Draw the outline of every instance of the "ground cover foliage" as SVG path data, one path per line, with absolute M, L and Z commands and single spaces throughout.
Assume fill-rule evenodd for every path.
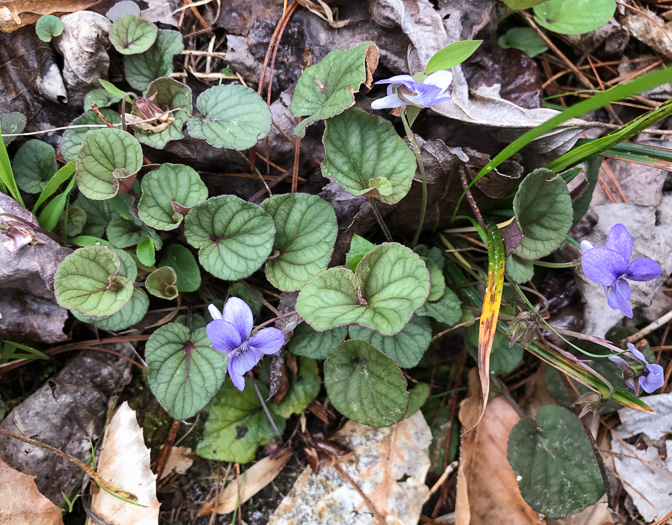
M 14 500 L 33 499 L 53 523 L 294 523 L 429 523 L 439 517 L 453 523 L 665 523 L 672 500 L 641 493 L 646 484 L 669 485 L 668 444 L 653 422 L 667 414 L 672 295 L 667 280 L 672 270 L 672 194 L 668 176 L 672 147 L 666 140 L 672 98 L 665 2 L 594 0 L 418 1 L 410 12 L 403 0 L 348 2 L 254 0 L 247 8 L 219 2 L 105 1 L 4 7 L 0 78 L 0 209 L 0 471 Z M 17 520 L 24 506 L 0 502 L 0 515 Z M 637 467 L 658 460 L 662 473 Z

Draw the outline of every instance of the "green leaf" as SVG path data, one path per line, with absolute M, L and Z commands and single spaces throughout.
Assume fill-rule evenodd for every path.
M 431 324 L 428 318 L 414 316 L 399 333 L 392 336 L 384 336 L 373 330 L 356 325 L 348 327 L 350 338 L 365 340 L 392 359 L 400 368 L 411 368 L 417 365 L 429 347 L 432 336 Z
M 75 160 L 82 146 L 86 133 L 97 128 L 103 129 L 104 125 L 98 116 L 92 111 L 88 111 L 76 119 L 71 123 L 71 127 L 65 130 L 61 144 L 61 153 L 68 162 Z M 119 113 L 108 108 L 103 108 L 100 112 L 112 125 L 121 124 L 121 117 Z M 86 127 L 73 127 L 75 126 L 88 126 Z
M 225 147 L 230 149 L 243 150 L 253 147 L 260 139 L 264 138 L 269 134 L 272 120 L 269 107 L 255 91 L 244 86 L 236 85 L 221 85 L 210 88 L 199 96 L 197 100 L 197 108 L 203 114 L 203 118 L 192 117 L 186 122 L 190 136 L 204 140 L 209 144 L 217 148 Z
M 505 49 L 511 48 L 521 50 L 529 56 L 534 57 L 548 50 L 548 46 L 544 40 L 539 36 L 535 30 L 529 27 L 515 27 L 510 29 L 503 35 L 499 37 L 498 42 L 500 46 Z
M 108 81 L 103 79 L 99 79 L 98 81 L 105 90 L 111 95 L 121 100 L 122 100 L 126 94 L 126 98 L 127 104 L 132 102 L 130 93 L 128 96 L 123 90 L 116 87 L 115 85 Z
M 208 191 L 197 172 L 193 168 L 184 165 L 165 163 L 155 170 L 145 175 L 141 182 L 142 196 L 138 204 L 138 215 L 147 225 L 160 230 L 172 230 L 178 227 L 189 209 L 207 199 Z
M 80 194 L 75 198 L 74 205 L 83 209 L 87 215 L 87 222 L 83 231 L 83 234 L 95 237 L 102 237 L 105 233 L 106 227 L 115 215 L 110 205 L 110 201 L 93 201 Z
M 140 54 L 135 54 L 126 58 L 124 68 L 126 79 L 133 88 L 145 91 L 153 80 L 169 76 L 173 71 L 173 57 L 183 51 L 184 47 L 182 36 L 178 31 L 160 29 L 155 41 L 148 50 Z
M 146 96 L 149 97 L 156 93 L 153 104 L 166 111 L 181 108 L 181 110 L 174 111 L 170 114 L 171 122 L 166 128 L 158 132 L 145 132 L 138 126 L 133 126 L 136 138 L 142 143 L 157 149 L 163 149 L 168 142 L 184 138 L 183 126 L 192 111 L 191 89 L 187 86 L 170 78 L 160 78 L 149 85 Z
M 164 266 L 152 272 L 147 278 L 145 283 L 147 291 L 154 296 L 164 299 L 171 300 L 176 298 L 179 294 L 176 284 L 177 277 L 174 269 L 169 266 Z
M 430 277 L 430 294 L 426 300 L 433 302 L 441 299 L 444 293 L 446 285 L 445 284 L 445 278 L 440 268 L 433 259 L 426 257 L 421 257 L 428 269 Z
M 602 157 L 594 156 L 585 160 L 585 188 L 580 196 L 574 200 L 572 204 L 573 208 L 573 215 L 572 224 L 576 224 L 585 214 L 588 210 L 592 199 L 593 193 L 598 181 L 599 172 L 602 161 Z
M 124 250 L 111 247 L 110 250 L 114 252 L 118 256 L 120 261 L 120 265 L 119 274 L 123 277 L 127 279 L 132 283 L 136 280 L 138 272 L 137 267 L 134 261 L 132 256 L 128 252 Z
M 409 391 L 409 402 L 407 412 L 404 419 L 408 418 L 420 410 L 429 396 L 430 392 L 430 388 L 428 384 L 424 383 L 418 383 Z
M 272 255 L 266 263 L 266 276 L 271 284 L 283 291 L 296 291 L 302 288 L 310 279 L 326 269 L 334 249 L 338 226 L 333 206 L 318 196 L 304 193 L 293 193 L 271 197 L 260 205 L 273 219 L 276 231 Z
M 235 282 L 230 285 L 227 291 L 227 299 L 230 297 L 238 297 L 244 300 L 252 310 L 254 316 L 258 315 L 261 311 L 263 304 L 259 298 L 261 294 L 257 295 L 250 289 L 245 286 L 242 282 Z M 222 301 L 222 304 L 217 307 L 224 307 L 224 301 Z
M 616 0 L 549 0 L 533 8 L 535 22 L 541 26 L 554 32 L 564 34 L 578 34 L 590 32 L 606 24 L 614 15 L 616 8 Z
M 69 179 L 75 173 L 75 166 L 74 162 L 70 162 L 61 168 L 52 176 L 44 187 L 38 199 L 33 207 L 33 214 L 35 214 L 41 205 L 56 192 L 60 185 Z
M 93 317 L 84 315 L 75 310 L 71 310 L 71 313 L 79 320 L 90 324 L 102 330 L 114 332 L 127 329 L 135 325 L 141 321 L 147 313 L 149 306 L 149 300 L 146 293 L 141 288 L 134 288 L 133 293 L 130 300 L 122 307 L 120 311 L 110 316 L 104 317 Z
M 524 350 L 519 344 L 515 344 L 509 348 L 510 341 L 509 337 L 498 331 L 494 335 L 489 364 L 489 370 L 491 375 L 507 374 L 516 368 L 523 358 Z M 470 355 L 478 362 L 479 325 L 476 323 L 469 328 L 465 341 L 465 345 Z
M 155 245 L 156 249 L 160 249 L 162 244 L 160 237 L 154 231 L 147 228 L 142 221 L 137 219 L 127 220 L 120 216 L 116 216 L 110 222 L 106 230 L 107 237 L 111 244 L 118 248 L 128 248 L 137 245 L 145 240 L 150 234 Z
M 508 256 L 505 267 L 505 274 L 508 279 L 518 284 L 522 284 L 531 280 L 534 275 L 534 266 L 532 261 L 521 258 L 514 253 Z
M 427 301 L 415 314 L 421 316 L 430 317 L 441 323 L 451 326 L 455 324 L 461 319 L 462 315 L 461 302 L 458 296 L 449 288 L 445 288 L 443 295 L 438 301 L 433 302 Z
M 5 145 L 6 146 L 15 140 L 16 136 L 8 137 L 5 135 L 14 134 L 18 134 L 22 132 L 25 127 L 27 122 L 25 116 L 18 112 L 12 112 L 0 115 L 0 128 L 2 131 L 2 139 Z
M 39 193 L 46 187 L 47 183 L 57 171 L 57 166 L 55 152 L 54 148 L 49 144 L 40 140 L 32 139 L 24 143 L 18 150 L 15 155 L 13 163 L 13 170 L 16 182 L 20 189 L 24 192 L 34 194 Z
M 296 304 L 297 312 L 315 329 L 321 331 L 345 325 L 357 324 L 373 329 L 384 335 L 393 335 L 402 330 L 413 314 L 425 301 L 429 293 L 429 276 L 424 262 L 408 248 L 396 243 L 385 243 L 373 249 L 362 258 L 354 273 L 347 268 L 337 267 L 323 272 L 311 280 L 300 292 Z
M 319 376 L 317 363 L 315 360 L 305 357 L 298 357 L 298 368 L 297 373 L 290 372 L 289 377 L 289 391 L 282 401 L 274 407 L 274 412 L 284 418 L 288 418 L 293 414 L 300 414 L 317 396 L 321 388 L 321 381 Z
M 521 10 L 529 8 L 547 1 L 549 0 L 504 0 L 504 2 L 510 9 L 517 10 Z
M 226 357 L 211 348 L 205 329 L 201 328 L 192 333 L 184 326 L 177 323 L 172 323 L 158 328 L 150 337 L 146 344 L 145 351 L 147 363 L 147 379 L 153 393 L 159 402 L 174 419 L 182 420 L 192 417 L 209 403 L 221 388 L 226 375 Z
M 83 105 L 85 111 L 90 110 L 94 102 L 98 108 L 103 108 L 108 107 L 121 101 L 121 97 L 118 97 L 112 94 L 103 88 L 97 88 L 90 91 L 85 97 Z
M 148 267 L 154 266 L 156 261 L 156 251 L 153 239 L 150 235 L 138 244 L 136 248 L 136 255 L 141 264 Z
M 208 200 L 190 210 L 185 220 L 185 236 L 190 244 L 199 249 L 199 262 L 209 272 L 222 280 L 236 280 L 248 277 L 261 267 L 271 252 L 275 236 L 275 229 L 272 218 L 260 207 L 246 202 L 232 195 L 223 195 Z
M 192 331 L 194 331 L 201 328 L 205 328 L 207 324 L 203 316 L 197 314 L 193 314 L 191 318 L 191 327 Z M 182 325 L 186 327 L 187 326 L 188 316 L 186 315 L 181 315 L 175 318 L 175 322 Z
M 49 202 L 38 216 L 38 221 L 41 227 L 48 231 L 52 231 L 56 226 L 66 206 L 67 200 L 74 187 L 75 181 L 76 180 L 72 179 L 64 191 Z
M 376 246 L 376 245 L 356 234 L 354 234 L 351 240 L 349 251 L 345 254 L 345 260 L 346 266 L 354 272 L 357 265 L 364 256 Z
M 565 182 L 553 172 L 544 168 L 540 168 L 529 174 L 520 185 L 513 200 L 513 209 L 518 223 L 521 229 L 523 237 L 521 242 L 513 252 L 523 259 L 538 259 L 549 254 L 560 246 L 564 242 L 572 224 L 573 215 L 571 199 Z
M 483 40 L 466 40 L 456 42 L 445 47 L 437 52 L 429 61 L 425 69 L 427 75 L 442 69 L 448 69 L 460 64 L 469 58 L 478 48 L 481 44 Z
M 63 260 L 59 266 L 55 278 L 55 292 L 58 303 L 63 307 L 76 310 L 86 315 L 98 317 L 109 316 L 119 311 L 129 300 L 132 294 L 133 286 L 129 280 L 119 275 L 120 263 L 119 257 L 109 249 L 104 247 L 94 246 L 78 249 Z
M 110 29 L 109 36 L 110 41 L 118 52 L 124 55 L 131 55 L 146 52 L 157 39 L 158 30 L 157 26 L 134 15 L 127 15 L 115 20 Z
M 351 194 L 375 197 L 387 204 L 394 204 L 403 198 L 409 191 L 416 167 L 416 161 L 412 152 L 400 136 L 396 132 L 391 122 L 357 109 L 350 109 L 335 117 L 327 120 L 323 141 L 325 148 L 325 158 L 321 165 L 323 176 L 332 177 Z M 382 195 L 379 190 L 381 178 L 390 182 L 392 192 L 387 195 Z
M 332 350 L 334 349 L 346 338 L 348 331 L 348 327 L 338 327 L 333 329 L 320 332 L 315 331 L 308 323 L 302 323 L 295 328 L 288 345 L 289 350 L 296 355 L 308 357 L 314 359 L 325 359 Z
M 200 270 L 195 257 L 188 248 L 180 244 L 171 244 L 164 251 L 158 267 L 168 266 L 174 269 L 177 276 L 176 285 L 179 292 L 195 292 L 200 288 L 201 282 L 201 277 Z
M 60 36 L 63 32 L 64 26 L 60 18 L 52 15 L 42 15 L 37 22 L 35 28 L 38 38 L 44 42 L 50 42 L 53 37 Z
M 292 113 L 297 117 L 307 117 L 295 128 L 294 133 L 299 137 L 303 137 L 308 126 L 317 121 L 330 118 L 341 113 L 354 104 L 354 95 L 360 88 L 361 84 L 371 87 L 373 71 L 377 68 L 379 51 L 376 45 L 370 42 L 365 42 L 351 49 L 331 51 L 319 63 L 309 67 L 303 72 L 297 83 L 290 107 Z
M 7 192 L 20 204 L 25 207 L 21 194 L 16 183 L 8 155 L 3 141 L 0 145 L 0 191 Z
M 409 403 L 409 395 L 406 389 L 406 381 L 397 365 L 392 360 L 366 341 L 353 339 L 340 344 L 337 349 L 330 353 L 324 364 L 324 383 L 334 408 L 352 420 L 375 427 L 391 426 L 405 417 Z
M 227 381 L 214 399 L 206 408 L 209 413 L 205 426 L 203 437 L 196 450 L 198 456 L 217 461 L 229 461 L 244 464 L 254 459 L 258 446 L 268 444 L 277 435 L 262 408 L 261 403 L 250 380 L 246 377 L 246 386 L 242 392 L 238 391 L 231 381 Z M 273 419 L 280 433 L 284 431 L 286 420 L 272 413 Z M 264 385 L 256 383 L 263 398 L 268 398 L 268 391 Z
M 67 210 L 67 216 L 63 213 L 63 220 L 67 219 L 67 237 L 73 237 L 81 234 L 87 221 L 87 216 L 85 211 L 81 208 L 70 205 Z
M 523 419 L 515 425 L 509 436 L 507 457 L 516 475 L 522 496 L 533 509 L 551 518 L 561 518 L 577 513 L 597 501 L 604 493 L 603 481 L 589 441 L 580 422 L 574 414 L 565 408 L 558 406 L 544 406 L 539 409 L 536 419 Z
M 140 145 L 134 137 L 128 133 L 118 129 L 106 128 L 87 132 L 81 149 L 77 155 L 76 162 L 76 176 L 79 189 L 87 197 L 94 200 L 103 200 L 113 198 L 118 192 L 121 181 L 135 175 L 142 165 L 142 153 Z
M 415 246 L 414 251 L 424 258 L 428 258 L 435 262 L 440 270 L 443 272 L 445 265 L 445 258 L 440 248 L 435 247 L 429 248 L 422 244 Z

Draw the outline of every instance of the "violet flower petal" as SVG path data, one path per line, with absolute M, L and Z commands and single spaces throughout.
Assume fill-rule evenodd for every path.
M 441 96 L 441 88 L 437 86 L 422 84 L 415 90 L 418 94 L 415 96 L 406 96 L 407 99 L 416 105 L 424 107 L 431 107 L 437 103 L 436 100 Z
M 632 238 L 626 228 L 623 224 L 616 224 L 611 228 L 606 240 L 606 248 L 613 250 L 621 254 L 622 257 L 627 261 L 629 261 L 631 257 L 633 249 L 633 243 Z
M 640 387 L 646 392 L 650 394 L 664 385 L 664 371 L 663 367 L 657 364 L 649 364 L 646 368 L 647 374 L 640 376 L 639 381 Z
M 253 315 L 251 310 L 245 301 L 237 297 L 232 297 L 227 300 L 223 309 L 223 319 L 235 326 L 236 329 L 240 335 L 241 342 L 246 340 L 249 336 L 252 330 L 253 324 Z
M 405 85 L 411 89 L 413 84 L 417 82 L 411 75 L 405 74 L 400 75 L 396 75 L 384 80 L 379 80 L 373 84 L 401 84 Z
M 281 349 L 285 342 L 285 337 L 282 331 L 278 329 L 270 327 L 261 330 L 251 338 L 249 340 L 247 344 L 256 351 L 266 355 L 272 355 L 277 353 Z
M 441 69 L 427 76 L 423 82 L 423 84 L 428 85 L 433 85 L 441 88 L 442 94 L 447 91 L 453 79 L 453 75 L 452 71 L 445 69 Z
M 622 357 L 618 356 L 609 356 L 608 358 L 612 363 L 616 364 L 621 371 L 625 371 L 629 366 L 628 364 Z
M 208 310 L 213 320 L 222 319 L 222 314 L 214 304 L 210 304 L 208 307 Z
M 212 343 L 212 348 L 221 353 L 227 354 L 235 350 L 241 345 L 243 341 L 237 328 L 232 324 L 222 319 L 218 319 L 207 324 L 206 329 L 206 333 Z
M 634 344 L 630 343 L 627 343 L 628 350 L 629 350 L 631 354 L 643 364 L 648 366 L 648 362 L 645 357 L 644 354 L 637 349 Z
M 251 370 L 259 361 L 263 355 L 250 348 L 245 345 L 231 354 L 229 358 L 228 369 L 229 375 L 235 386 L 241 391 L 243 391 L 245 384 L 244 374 Z
M 629 285 L 623 278 L 619 278 L 610 289 L 607 295 L 607 300 L 610 307 L 615 310 L 620 310 L 627 318 L 632 318 L 633 314 L 632 310 L 628 302 L 631 292 Z
M 409 104 L 406 102 L 401 100 L 396 94 L 392 94 L 382 98 L 375 100 L 371 102 L 371 108 L 375 110 L 390 108 L 397 108 Z
M 625 277 L 631 280 L 638 281 L 648 281 L 656 279 L 662 275 L 662 268 L 658 263 L 648 258 L 637 258 L 630 263 L 626 272 Z
M 628 267 L 628 261 L 623 258 L 621 254 L 613 250 L 606 248 L 597 247 L 584 252 L 581 257 L 582 266 L 584 274 L 591 280 L 599 284 L 606 286 L 612 286 L 617 279 L 627 271 Z

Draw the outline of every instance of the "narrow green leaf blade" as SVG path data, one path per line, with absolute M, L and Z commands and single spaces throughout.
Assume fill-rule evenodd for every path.
M 428 75 L 442 69 L 448 69 L 460 64 L 469 58 L 478 48 L 481 44 L 483 40 L 466 40 L 456 42 L 445 47 L 438 51 L 429 61 L 424 72 Z

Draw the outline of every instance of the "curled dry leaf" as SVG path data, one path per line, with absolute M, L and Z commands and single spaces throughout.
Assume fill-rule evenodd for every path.
M 8 525 L 63 525 L 62 511 L 47 498 L 39 492 L 34 481 L 35 477 L 20 472 L 11 468 L 0 459 L 0 523 Z
M 191 466 L 193 464 L 192 449 L 187 447 L 173 446 L 170 450 L 163 472 L 160 479 L 164 479 L 173 471 L 177 474 L 184 474 Z
M 0 31 L 7 32 L 12 32 L 19 28 L 36 22 L 42 15 L 51 14 L 61 14 L 74 12 L 84 10 L 91 6 L 100 2 L 99 0 L 0 0 Z
M 108 493 L 101 490 L 94 494 L 91 506 L 93 513 L 104 521 L 113 525 L 158 525 L 159 505 L 156 495 L 156 475 L 150 470 L 150 450 L 145 446 L 142 429 L 137 422 L 135 413 L 125 401 L 117 411 L 106 429 L 97 471 L 104 479 L 116 486 L 137 496 L 137 502 L 144 507 L 128 503 Z
M 456 513 L 456 525 L 490 525 L 496 523 L 505 523 L 509 525 L 540 525 L 545 523 L 533 509 L 525 502 L 520 493 L 515 475 L 507 459 L 507 448 L 508 438 L 511 430 L 519 420 L 518 415 L 504 398 L 500 396 L 490 400 L 479 424 L 462 439 L 457 490 Z M 460 421 L 465 428 L 472 428 L 480 415 L 480 389 L 476 369 L 472 369 L 469 378 L 470 397 L 463 401 L 460 407 L 459 416 Z
M 284 450 L 275 458 L 268 456 L 259 461 L 241 475 L 241 479 L 230 482 L 219 496 L 216 512 L 220 514 L 229 514 L 236 509 L 238 502 L 242 505 L 267 485 L 273 481 L 287 463 L 293 453 L 293 449 L 289 448 Z M 198 512 L 198 516 L 208 515 L 212 513 L 216 503 L 215 497 L 204 505 Z

